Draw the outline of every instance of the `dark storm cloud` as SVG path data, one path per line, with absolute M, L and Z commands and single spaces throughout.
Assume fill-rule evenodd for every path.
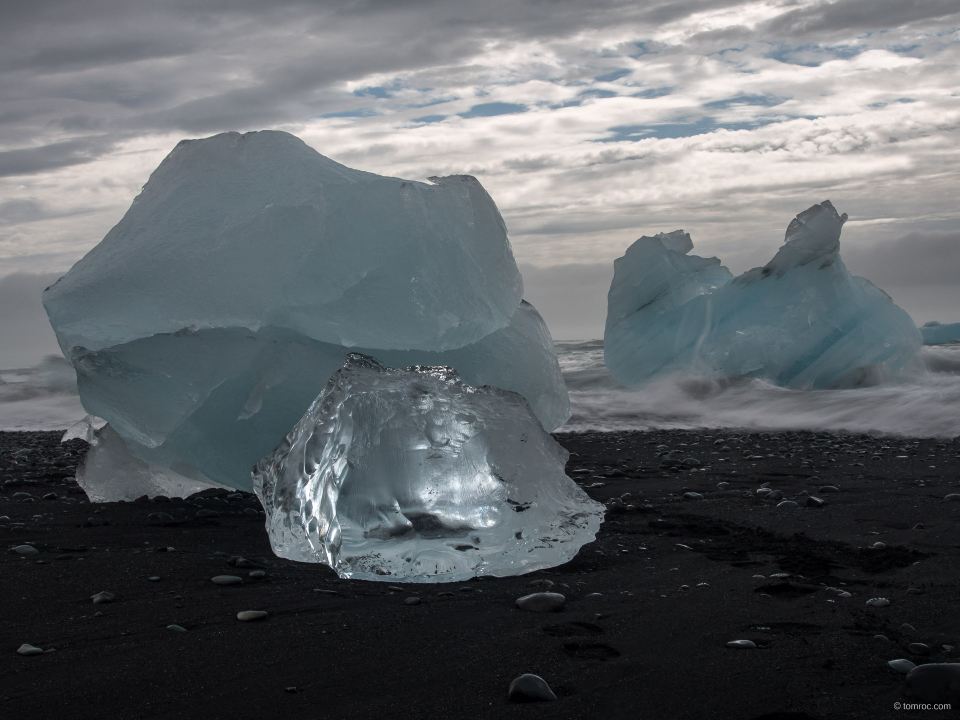
M 88 162 L 110 151 L 114 145 L 113 141 L 105 137 L 73 139 L 32 148 L 18 149 L 0 152 L 0 177 L 32 174 L 60 167 Z
M 863 31 L 872 29 L 896 27 L 919 22 L 952 18 L 960 20 L 960 7 L 956 0 L 839 0 L 835 2 L 822 2 L 811 7 L 799 8 L 771 20 L 764 28 L 768 31 L 786 36 L 793 36 L 840 31 Z
M 852 246 L 843 250 L 844 260 L 851 272 L 867 278 L 881 287 L 885 286 L 960 285 L 960 232 L 946 232 L 910 233 L 897 239 L 869 246 Z

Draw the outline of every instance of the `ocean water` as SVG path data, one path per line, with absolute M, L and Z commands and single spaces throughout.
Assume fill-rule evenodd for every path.
M 558 357 L 570 395 L 573 415 L 560 432 L 668 429 L 722 428 L 764 430 L 802 429 L 882 433 L 918 437 L 960 437 L 960 344 L 923 347 L 912 370 L 899 379 L 868 387 L 839 390 L 797 390 L 780 388 L 763 381 L 747 378 L 715 380 L 680 375 L 662 378 L 638 390 L 628 390 L 615 381 L 604 366 L 602 341 L 557 343 Z M 0 430 L 57 430 L 69 427 L 86 416 L 76 393 L 74 372 L 61 356 L 49 356 L 33 368 L 0 370 Z
M 914 366 L 900 378 L 870 387 L 838 390 L 785 389 L 753 378 L 709 379 L 679 375 L 659 379 L 638 390 L 628 390 L 615 381 L 604 366 L 602 341 L 578 343 L 558 343 L 558 355 L 571 400 L 573 416 L 560 431 L 592 431 L 718 428 L 765 430 L 820 430 L 885 433 L 916 437 L 954 437 L 960 435 L 960 344 L 922 347 Z

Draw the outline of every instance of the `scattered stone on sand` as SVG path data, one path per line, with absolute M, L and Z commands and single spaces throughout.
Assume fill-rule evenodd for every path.
M 158 582 L 162 579 L 158 576 L 151 576 L 146 579 L 151 582 Z
M 916 642 L 914 643 L 910 643 L 907 647 L 908 652 L 912 654 L 919 655 L 930 655 L 930 650 L 929 646 L 923 643 Z
M 188 631 L 183 627 L 176 624 L 172 624 L 165 627 L 167 628 L 165 629 L 181 633 L 185 633 Z
M 887 598 L 879 597 L 877 598 L 872 598 L 866 601 L 866 605 L 878 608 L 886 607 L 890 605 L 890 602 Z
M 395 585 L 391 585 L 387 587 L 387 590 L 393 592 L 402 592 L 403 588 L 399 586 Z
M 903 623 L 900 627 L 901 632 L 908 634 L 916 634 L 917 632 L 915 627 L 908 623 Z
M 809 496 L 806 500 L 806 506 L 816 508 L 824 507 L 826 503 L 823 499 L 816 496 Z
M 879 541 L 877 542 L 876 542 L 871 545 L 871 549 L 877 550 L 881 550 L 886 548 L 887 547 L 885 543 Z
M 945 500 L 950 501 L 960 501 L 960 493 L 951 493 L 945 496 Z
M 39 554 L 39 550 L 31 545 L 25 544 L 24 545 L 20 545 L 13 548 L 13 551 L 20 555 L 25 556 L 35 555 Z
M 742 639 L 727 642 L 725 646 L 729 648 L 740 649 L 756 649 L 756 645 L 753 641 Z
M 422 599 L 416 596 L 412 596 L 404 599 L 404 604 L 412 606 L 422 604 Z
M 508 700 L 512 702 L 525 702 L 554 701 L 558 699 L 548 685 L 541 677 L 531 674 L 523 674 L 511 682 L 508 691 Z
M 559 593 L 547 592 L 540 592 L 524 596 L 516 600 L 516 606 L 522 610 L 542 613 L 559 611 L 564 607 L 566 600 L 565 596 Z
M 26 656 L 37 655 L 43 654 L 44 652 L 42 649 L 29 644 L 24 643 L 17 650 L 18 654 Z
M 717 485 L 717 489 L 722 491 L 727 490 L 730 488 L 730 484 L 727 482 L 719 482 Z
M 931 663 L 918 666 L 910 670 L 906 678 L 906 685 L 916 699 L 923 703 L 934 704 L 951 704 L 955 711 L 960 705 L 960 663 Z
M 899 673 L 906 675 L 916 667 L 917 667 L 914 663 L 909 660 L 901 658 L 889 661 L 887 663 L 890 668 Z
M 778 502 L 783 500 L 784 496 L 783 492 L 779 490 L 773 490 L 766 495 L 766 499 L 767 499 L 773 502 Z
M 244 622 L 258 621 L 266 618 L 268 614 L 266 611 L 252 610 L 245 611 L 242 611 L 237 614 L 237 619 Z
M 158 524 L 172 523 L 175 522 L 175 518 L 170 514 L 163 512 L 156 512 L 148 515 L 147 518 L 148 522 Z
M 265 570 L 253 570 L 248 573 L 248 577 L 255 579 L 261 579 L 267 576 Z
M 217 511 L 208 509 L 202 509 L 196 512 L 196 518 L 201 519 L 213 519 L 221 517 Z
M 245 558 L 239 557 L 234 561 L 233 566 L 240 568 L 246 568 L 253 567 L 253 563 Z
M 873 639 L 876 640 L 885 642 L 889 642 L 889 638 L 886 636 L 881 634 L 877 634 L 873 636 Z
M 702 500 L 704 496 L 700 493 L 692 491 L 688 491 L 683 493 L 683 500 Z
M 554 582 L 548 579 L 541 578 L 532 581 L 528 583 L 528 587 L 541 588 L 545 590 L 550 588 L 554 586 Z
M 117 596 L 115 594 L 107 591 L 102 591 L 92 596 L 93 604 L 101 604 L 113 602 Z
M 826 485 L 820 487 L 817 491 L 821 494 L 836 493 L 840 492 L 839 487 L 832 485 Z
M 230 575 L 219 575 L 212 578 L 212 583 L 223 586 L 227 586 L 239 584 L 243 582 L 241 577 Z

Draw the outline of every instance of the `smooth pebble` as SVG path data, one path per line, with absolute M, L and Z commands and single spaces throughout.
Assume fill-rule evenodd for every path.
M 519 609 L 531 612 L 555 612 L 560 610 L 564 607 L 566 600 L 565 596 L 559 593 L 547 592 L 541 592 L 528 595 L 518 598 L 515 602 Z
M 541 677 L 531 674 L 523 674 L 511 682 L 508 691 L 508 700 L 512 702 L 525 702 L 554 701 L 558 699 L 548 685 Z

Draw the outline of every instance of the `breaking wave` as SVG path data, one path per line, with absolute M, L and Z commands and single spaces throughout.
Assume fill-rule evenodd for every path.
M 905 377 L 855 389 L 821 390 L 787 389 L 753 378 L 709 379 L 679 375 L 661 378 L 637 390 L 629 390 L 616 382 L 604 366 L 602 341 L 579 343 L 558 343 L 558 356 L 571 399 L 572 417 L 558 432 L 670 429 L 686 429 L 825 430 L 893 434 L 915 437 L 952 437 L 960 435 L 960 344 L 922 347 L 915 368 Z
M 615 381 L 604 366 L 602 341 L 557 344 L 558 356 L 574 414 L 560 432 L 672 429 L 737 429 L 770 430 L 805 429 L 895 434 L 914 437 L 960 437 L 960 344 L 923 347 L 916 368 L 907 377 L 856 389 L 826 390 L 785 389 L 751 377 L 716 380 L 686 376 L 671 376 L 654 381 L 639 390 L 629 390 Z M 48 356 L 36 367 L 0 371 L 0 430 L 60 430 L 71 426 L 86 416 L 77 395 L 74 371 L 61 356 Z
M 0 370 L 0 430 L 60 430 L 71 426 L 85 417 L 86 413 L 82 407 L 77 393 L 75 372 L 63 357 L 51 355 L 46 357 L 36 366 L 29 368 Z

